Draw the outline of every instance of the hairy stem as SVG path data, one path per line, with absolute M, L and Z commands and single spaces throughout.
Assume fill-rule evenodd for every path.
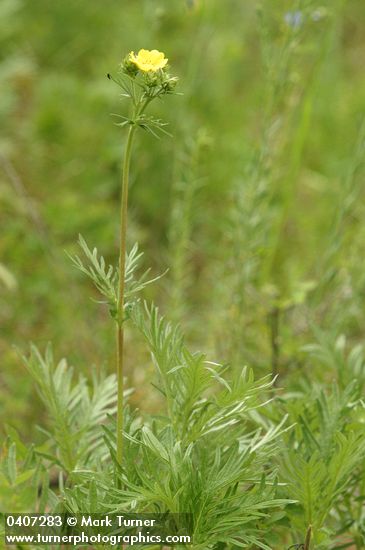
M 124 401 L 123 397 L 124 389 L 124 304 L 125 282 L 126 237 L 127 225 L 128 192 L 129 184 L 129 176 L 131 153 L 134 134 L 136 126 L 132 124 L 129 128 L 124 158 L 122 176 L 122 181 L 120 221 L 120 242 L 119 265 L 119 287 L 118 291 L 117 328 L 117 373 L 118 385 L 117 418 L 117 461 L 122 465 L 123 453 L 123 415 Z

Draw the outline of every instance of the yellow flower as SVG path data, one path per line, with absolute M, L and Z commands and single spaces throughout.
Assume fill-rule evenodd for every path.
M 163 52 L 159 52 L 158 50 L 149 50 L 141 49 L 136 56 L 133 51 L 129 55 L 129 61 L 136 65 L 141 71 L 146 72 L 155 72 L 165 67 L 168 61 Z

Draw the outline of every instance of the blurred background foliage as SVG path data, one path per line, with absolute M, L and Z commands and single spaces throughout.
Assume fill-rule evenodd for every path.
M 364 334 L 365 277 L 363 267 L 365 233 L 363 184 L 365 81 L 365 4 L 360 0 L 245 0 L 105 0 L 101 2 L 86 0 L 2 0 L 0 4 L 0 321 L 0 417 L 29 437 L 40 408 L 16 348 L 26 351 L 28 340 L 43 348 L 52 340 L 56 356 L 66 356 L 81 373 L 114 369 L 114 338 L 107 311 L 93 303 L 94 289 L 74 269 L 63 251 L 74 252 L 79 232 L 112 263 L 117 263 L 120 173 L 125 137 L 110 113 L 127 114 L 118 89 L 106 77 L 130 50 L 157 48 L 165 52 L 180 81 L 179 89 L 182 93 L 155 107 L 156 113 L 168 121 L 174 137 L 158 141 L 140 131 L 134 156 L 130 197 L 129 244 L 138 241 L 145 254 L 145 264 L 158 274 L 170 268 L 164 278 L 148 292 L 169 318 L 180 321 L 189 341 L 218 361 L 236 366 L 248 363 L 260 373 L 279 372 L 281 386 L 292 388 L 337 377 L 330 368 L 327 372 L 302 350 L 321 334 L 333 341 L 344 332 L 349 346 L 362 341 Z M 134 404 L 152 410 L 159 406 L 149 381 L 152 371 L 141 342 L 128 332 L 127 360 L 130 383 L 135 386 Z

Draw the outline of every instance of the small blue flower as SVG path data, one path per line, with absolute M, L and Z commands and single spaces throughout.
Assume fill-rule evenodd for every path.
M 304 21 L 304 17 L 302 12 L 298 10 L 298 11 L 287 12 L 284 17 L 285 21 L 287 25 L 294 29 L 297 29 L 301 27 Z

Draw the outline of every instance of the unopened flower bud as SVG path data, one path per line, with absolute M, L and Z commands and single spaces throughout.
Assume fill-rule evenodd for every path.
M 175 89 L 178 82 L 178 77 L 171 77 L 168 75 L 166 75 L 166 77 L 164 80 L 162 85 L 165 91 L 167 92 L 171 92 Z
M 121 65 L 122 71 L 129 76 L 134 77 L 136 76 L 139 70 L 137 65 L 131 60 L 130 54 L 128 54 L 123 61 Z

